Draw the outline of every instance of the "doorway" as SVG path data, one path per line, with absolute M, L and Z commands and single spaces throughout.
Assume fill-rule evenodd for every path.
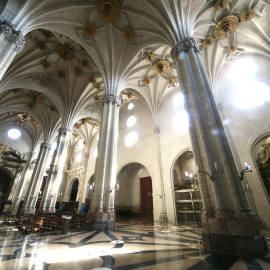
M 78 178 L 76 178 L 73 183 L 70 191 L 69 202 L 67 211 L 72 213 L 77 212 L 78 204 L 77 200 L 76 202 L 78 190 L 79 185 L 79 181 Z
M 118 174 L 116 184 L 119 184 L 119 190 L 115 192 L 115 208 L 117 216 L 119 221 L 140 220 L 144 220 L 153 221 L 153 209 L 152 186 L 152 180 L 150 175 L 148 171 L 142 164 L 136 163 L 130 163 L 123 167 Z
M 151 177 L 142 177 L 144 178 L 140 178 L 140 198 L 141 212 L 141 216 L 142 220 L 149 221 L 153 221 L 153 200 L 152 185 L 152 181 Z

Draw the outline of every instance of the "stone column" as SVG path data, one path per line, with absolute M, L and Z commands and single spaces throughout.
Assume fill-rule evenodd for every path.
M 159 125 L 155 125 L 154 127 L 154 131 L 156 143 L 156 147 L 158 166 L 158 173 L 160 181 L 161 193 L 161 206 L 159 220 L 161 224 L 163 224 L 167 223 L 168 219 L 167 221 L 166 203 L 165 198 L 164 182 L 163 175 L 163 169 L 161 156 L 161 152 L 160 133 L 160 127 Z
M 188 37 L 183 40 L 174 46 L 171 53 L 175 62 L 182 90 L 185 95 L 186 101 L 186 109 L 189 114 L 190 126 L 190 135 L 196 164 L 199 170 L 209 173 L 212 177 L 212 179 L 205 173 L 199 171 L 198 176 L 204 209 L 202 217 L 203 229 L 203 243 L 205 248 L 209 250 L 243 256 L 259 256 L 267 254 L 267 246 L 264 238 L 261 234 L 256 221 L 249 208 L 240 180 L 239 175 L 221 119 L 216 105 L 208 78 L 200 58 L 199 51 L 196 43 L 193 38 Z
M 119 116 L 120 97 L 110 94 L 109 94 L 104 97 L 103 101 L 104 107 L 100 130 L 98 149 L 98 155 L 96 163 L 94 181 L 94 187 L 90 211 L 89 212 L 87 217 L 88 221 L 86 227 L 90 230 L 104 230 L 113 229 L 115 225 L 114 210 L 114 202 L 110 199 L 113 195 L 116 182 L 116 173 L 117 151 L 118 128 Z
M 30 152 L 27 163 L 26 164 L 23 171 L 20 175 L 20 178 L 17 185 L 16 190 L 15 188 L 13 199 L 12 198 L 13 203 L 10 212 L 11 210 L 12 214 L 16 214 L 18 210 L 19 205 L 21 201 L 21 197 L 20 197 L 22 190 L 23 192 L 23 187 L 25 183 L 25 179 L 26 173 L 28 170 L 34 153 L 32 152 Z
M 6 21 L 0 21 L 0 49 L 1 47 L 0 54 L 0 80 L 1 80 L 5 72 L 16 55 L 17 53 L 21 52 L 24 46 L 25 41 L 23 36 L 21 32 L 15 30 L 15 28 L 12 24 L 5 20 Z
M 51 144 L 47 143 L 48 142 L 43 142 L 40 147 L 39 155 L 38 156 L 32 176 L 27 190 L 24 202 L 22 208 L 20 212 L 24 214 L 35 214 L 36 208 L 36 203 L 38 199 L 40 189 L 42 182 L 45 169 L 46 163 L 50 149 L 51 149 Z
M 55 150 L 53 156 L 50 166 L 50 168 L 46 171 L 48 175 L 44 191 L 41 200 L 40 207 L 37 212 L 40 213 L 55 213 L 55 206 L 62 178 L 63 169 L 65 164 L 68 146 L 68 144 L 72 131 L 62 126 L 59 130 L 57 141 L 57 145 Z

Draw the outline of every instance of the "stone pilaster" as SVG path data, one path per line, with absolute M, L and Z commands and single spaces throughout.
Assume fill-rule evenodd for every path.
M 114 210 L 114 200 L 112 199 L 114 192 L 113 188 L 116 183 L 116 173 L 117 151 L 117 137 L 119 117 L 119 108 L 121 101 L 120 97 L 110 94 L 109 94 L 104 97 L 103 101 L 104 107 L 99 137 L 98 154 L 95 170 L 94 188 L 90 211 L 87 218 L 88 220 L 86 227 L 90 230 L 94 230 L 113 229 L 115 225 Z
M 267 254 L 267 246 L 264 238 L 260 235 L 260 231 L 256 222 L 250 211 L 239 177 L 239 173 L 235 164 L 231 149 L 220 117 L 206 73 L 201 61 L 198 48 L 195 41 L 189 37 L 175 45 L 171 53 L 175 61 L 180 83 L 186 99 L 186 109 L 189 114 L 190 126 L 190 135 L 196 164 L 201 172 L 202 171 L 210 173 L 214 171 L 211 180 L 206 173 L 198 173 L 198 176 L 202 198 L 204 210 L 202 217 L 203 229 L 203 241 L 205 249 L 226 253 L 245 256 L 257 256 Z
M 165 191 L 164 187 L 163 170 L 162 160 L 161 155 L 160 131 L 160 127 L 159 125 L 155 125 L 153 128 L 154 134 L 155 134 L 156 148 L 157 157 L 158 169 L 157 167 L 160 182 L 161 198 L 161 205 L 160 210 L 159 221 L 161 224 L 165 224 L 168 221 L 166 208 Z
M 36 203 L 38 199 L 40 189 L 42 182 L 43 176 L 45 169 L 45 167 L 49 152 L 51 148 L 51 144 L 47 143 L 48 142 L 43 142 L 40 147 L 40 149 L 36 164 L 28 187 L 23 205 L 21 211 L 21 213 L 26 214 L 35 214 L 36 208 Z
M 21 52 L 23 48 L 25 43 L 25 39 L 20 31 L 16 31 L 14 26 L 10 23 L 7 21 L 0 21 L 0 49 L 1 47 L 0 54 L 0 80 L 9 66 L 12 61 L 17 53 Z
M 41 200 L 40 207 L 37 212 L 40 213 L 55 213 L 55 206 L 57 199 L 59 188 L 61 183 L 63 170 L 66 159 L 68 144 L 72 131 L 64 127 L 63 127 L 58 130 L 57 143 L 56 150 L 55 148 L 50 166 L 50 168 L 46 171 L 48 175 L 44 191 Z

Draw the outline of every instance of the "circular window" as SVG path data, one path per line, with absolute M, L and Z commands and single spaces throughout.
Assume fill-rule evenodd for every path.
M 257 107 L 263 105 L 265 102 L 270 100 L 269 88 L 268 85 L 262 82 L 256 81 L 252 81 L 243 84 L 237 87 L 234 91 L 234 102 L 235 106 L 236 106 L 243 109 L 249 109 Z
M 130 116 L 127 121 L 127 126 L 129 127 L 133 127 L 135 125 L 136 121 L 136 117 L 134 116 Z
M 21 137 L 21 133 L 20 130 L 16 129 L 9 129 L 7 133 L 9 138 L 14 139 L 14 140 L 19 138 Z
M 130 134 L 129 132 L 125 138 L 125 146 L 129 148 L 130 147 L 131 147 L 137 142 L 138 138 L 138 134 L 135 132 L 130 132 Z
M 173 103 L 175 107 L 179 107 L 183 105 L 184 103 L 184 97 L 182 93 L 179 93 L 175 95 L 173 99 Z
M 134 104 L 132 103 L 131 102 L 128 106 L 128 109 L 131 110 L 134 108 Z

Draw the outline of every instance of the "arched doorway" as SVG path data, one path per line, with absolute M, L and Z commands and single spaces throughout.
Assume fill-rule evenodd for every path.
M 173 165 L 172 170 L 173 179 L 175 192 L 175 199 L 177 222 L 180 225 L 201 225 L 202 202 L 198 184 L 195 165 L 195 161 L 191 150 L 187 150 L 178 157 Z
M 13 177 L 9 170 L 4 168 L 0 168 L 0 213 L 5 212 L 5 209 L 4 209 L 8 199 L 13 183 Z
M 78 206 L 78 202 L 76 201 L 77 197 L 78 189 L 79 185 L 79 181 L 77 177 L 73 182 L 72 186 L 71 187 L 69 199 L 69 202 L 67 211 L 70 212 L 77 212 Z
M 119 184 L 119 191 L 115 191 L 115 208 L 120 221 L 134 219 L 153 222 L 153 202 L 152 181 L 151 177 L 148 171 L 142 164 L 136 163 L 130 163 L 122 168 L 118 174 L 116 183 Z
M 262 138 L 254 145 L 253 150 L 253 157 L 257 165 L 266 191 L 270 199 L 270 135 L 267 135 Z

